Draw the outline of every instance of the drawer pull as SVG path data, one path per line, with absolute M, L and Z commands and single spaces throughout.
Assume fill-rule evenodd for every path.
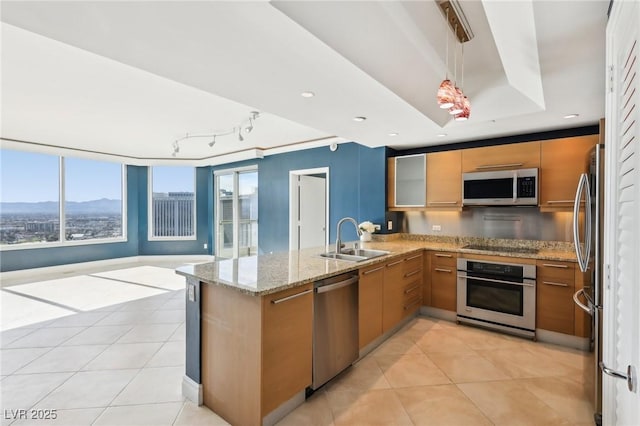
M 550 200 L 546 202 L 549 204 L 563 204 L 572 203 L 575 201 L 573 200 Z
M 566 283 L 553 282 L 547 281 L 543 281 L 543 284 L 555 286 L 565 287 L 569 287 L 570 286 Z
M 451 273 L 452 271 L 451 269 L 435 268 L 434 270 L 437 272 L 442 272 Z
M 288 301 L 290 300 L 313 292 L 313 288 L 305 291 L 296 294 L 281 298 L 280 299 L 272 300 L 271 301 L 272 304 L 277 304 Z
M 568 269 L 568 267 L 567 265 L 559 264 L 554 264 L 544 263 L 543 265 L 544 267 L 548 267 L 564 269 Z
M 393 262 L 386 265 L 388 267 L 394 266 L 402 263 L 404 261 L 402 260 L 394 262 Z
M 507 164 L 502 164 L 488 165 L 484 165 L 476 167 L 477 170 L 489 169 L 496 168 L 515 167 L 523 166 L 523 163 L 509 163 Z
M 381 270 L 385 267 L 382 266 L 371 270 L 370 270 L 363 272 L 363 275 L 367 275 L 374 272 Z
M 421 269 L 417 270 L 416 270 L 408 273 L 403 276 L 406 278 L 407 278 L 411 276 L 415 275 L 421 272 Z
M 454 205 L 458 203 L 458 201 L 432 201 L 427 204 L 434 205 Z
M 408 305 L 405 305 L 403 308 L 405 311 L 408 310 L 414 306 L 418 305 L 421 301 L 422 300 L 418 299 Z
M 420 285 L 416 285 L 418 286 L 415 286 L 409 289 L 405 290 L 404 294 L 408 294 L 414 291 L 415 290 L 420 288 Z
M 454 257 L 450 254 L 446 254 L 436 253 L 435 254 L 436 257 L 450 258 Z
M 422 257 L 422 254 L 418 254 L 420 255 L 416 255 L 405 259 L 405 261 L 407 261 L 415 259 Z

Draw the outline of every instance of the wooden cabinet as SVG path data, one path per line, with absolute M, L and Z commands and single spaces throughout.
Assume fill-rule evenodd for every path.
M 462 207 L 462 150 L 454 150 L 427 154 L 426 184 L 427 186 L 427 208 L 432 209 L 458 209 Z
M 383 291 L 383 309 L 382 314 L 383 332 L 389 331 L 405 318 L 414 314 L 420 307 L 422 303 L 423 273 L 423 257 L 422 252 L 418 253 L 408 254 L 404 257 L 392 260 L 385 265 Z
M 261 297 L 249 295 L 221 286 L 203 284 L 201 294 L 202 340 L 202 383 L 204 404 L 232 424 L 255 425 L 261 424 L 264 417 L 312 383 L 313 283 Z
M 474 148 L 462 150 L 462 172 L 471 172 L 529 168 L 540 168 L 540 141 L 502 145 Z
M 313 325 L 313 284 L 303 286 L 262 297 L 263 320 L 262 359 L 262 416 L 266 415 L 312 383 L 312 347 Z
M 575 305 L 572 298 L 575 290 L 575 264 L 570 262 L 544 261 L 540 259 L 537 263 L 536 320 L 536 328 L 572 335 L 575 331 Z
M 383 334 L 383 288 L 385 272 L 385 265 L 378 264 L 366 268 L 362 268 L 359 272 L 359 293 L 358 297 L 359 315 L 359 348 L 361 349 Z
M 585 172 L 587 155 L 589 151 L 598 141 L 599 135 L 583 136 L 550 140 L 541 143 L 541 158 L 539 190 L 539 202 L 541 211 L 571 210 L 573 207 L 577 184 L 581 174 Z
M 430 269 L 428 273 L 429 275 L 429 284 L 431 292 L 431 306 L 437 308 L 455 312 L 457 307 L 457 281 L 456 277 L 457 263 L 457 254 L 449 252 L 434 252 L 428 252 Z

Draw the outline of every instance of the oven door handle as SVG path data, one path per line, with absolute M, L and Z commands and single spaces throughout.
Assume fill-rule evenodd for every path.
M 492 279 L 483 278 L 471 276 L 459 274 L 458 276 L 459 278 L 470 279 L 488 282 L 492 282 L 504 284 L 515 285 L 520 286 L 535 287 L 535 284 L 525 283 L 521 283 L 508 281 Z

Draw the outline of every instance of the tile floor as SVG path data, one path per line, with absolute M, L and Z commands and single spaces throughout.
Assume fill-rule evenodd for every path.
M 64 277 L 33 278 L 16 283 L 2 283 L 2 342 L 0 346 L 2 425 L 48 424 L 77 425 L 223 425 L 227 423 L 205 407 L 199 407 L 181 397 L 181 382 L 184 372 L 184 279 L 173 272 L 174 265 L 143 265 L 138 264 Z M 592 409 L 583 387 L 586 358 L 582 352 L 419 316 L 363 359 L 322 388 L 281 421 L 281 425 L 583 425 L 592 424 Z M 27 415 L 55 409 L 56 420 L 16 419 L 20 409 L 27 410 Z

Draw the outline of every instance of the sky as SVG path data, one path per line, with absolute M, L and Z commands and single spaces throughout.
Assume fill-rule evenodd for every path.
M 1 191 L 0 198 L 2 202 L 29 202 L 58 201 L 59 167 L 58 156 L 3 149 L 0 152 L 0 165 Z M 121 163 L 65 157 L 66 201 L 89 201 L 103 198 L 121 199 Z M 194 167 L 154 167 L 154 190 L 158 192 L 181 191 L 194 191 Z

